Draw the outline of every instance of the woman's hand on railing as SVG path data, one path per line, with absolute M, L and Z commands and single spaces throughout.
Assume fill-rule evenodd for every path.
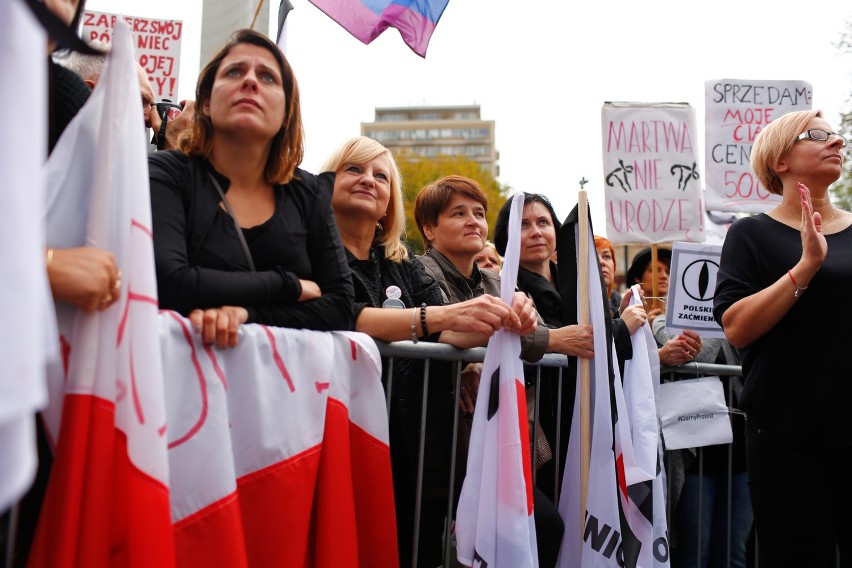
M 464 369 L 461 374 L 460 386 L 459 407 L 460 411 L 466 414 L 472 414 L 474 411 L 479 385 L 481 372 L 483 363 L 470 363 Z
M 429 329 L 448 330 L 456 332 L 480 334 L 489 337 L 497 330 L 517 318 L 514 313 L 500 298 L 487 294 L 463 302 L 435 307 L 430 306 L 426 309 Z M 434 324 L 431 315 L 435 313 Z
M 559 353 L 566 355 L 588 358 L 594 357 L 594 340 L 593 329 L 591 325 L 569 325 L 555 329 L 550 329 L 547 351 Z
M 518 320 L 516 325 L 513 320 L 512 325 L 503 326 L 508 330 L 523 335 L 527 335 L 534 332 L 538 325 L 538 314 L 534 304 L 531 298 L 521 292 L 515 292 L 512 304 L 512 309 Z
M 201 333 L 204 344 L 215 344 L 218 348 L 236 347 L 239 325 L 246 322 L 249 314 L 245 308 L 236 306 L 223 306 L 218 308 L 198 309 L 194 310 L 188 315 L 195 331 Z
M 703 343 L 700 336 L 695 332 L 690 330 L 686 330 L 675 338 L 668 341 L 658 350 L 661 364 L 674 366 L 681 365 L 694 359 L 703 347 Z

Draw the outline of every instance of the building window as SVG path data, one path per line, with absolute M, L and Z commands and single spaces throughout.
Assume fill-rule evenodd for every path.
M 377 122 L 392 122 L 405 121 L 409 119 L 408 115 L 404 113 L 388 113 L 386 114 L 381 114 L 377 115 Z

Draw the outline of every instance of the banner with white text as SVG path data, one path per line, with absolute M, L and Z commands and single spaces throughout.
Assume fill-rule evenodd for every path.
M 698 164 L 696 123 L 694 109 L 685 103 L 614 103 L 604 103 L 602 110 L 602 131 L 607 237 L 614 243 L 656 243 L 683 240 L 697 242 L 703 241 L 703 197 Z
M 803 81 L 768 81 L 719 79 L 705 81 L 705 164 L 707 209 L 712 210 L 738 212 L 765 212 L 780 203 L 780 196 L 773 195 L 760 185 L 750 166 L 750 157 L 752 145 L 757 135 L 766 124 L 788 112 L 812 109 L 812 85 Z

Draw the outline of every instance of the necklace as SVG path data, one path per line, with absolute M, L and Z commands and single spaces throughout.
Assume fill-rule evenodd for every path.
M 782 204 L 782 208 L 791 213 L 793 217 L 801 221 L 802 217 L 801 207 L 798 212 L 786 204 Z M 833 219 L 836 213 L 837 209 L 832 203 L 831 208 L 831 212 L 827 219 L 823 219 L 822 226 L 824 227 L 828 225 Z

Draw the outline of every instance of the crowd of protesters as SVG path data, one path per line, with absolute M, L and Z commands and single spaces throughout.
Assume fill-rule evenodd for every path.
M 559 279 L 577 277 L 559 272 L 555 249 L 560 220 L 546 196 L 526 194 L 522 221 L 518 290 L 511 305 L 500 300 L 500 264 L 508 241 L 509 202 L 502 206 L 491 245 L 486 215 L 490 204 L 476 180 L 452 175 L 430 182 L 418 194 L 413 212 L 426 249 L 416 257 L 404 239 L 406 228 L 401 176 L 392 152 L 374 140 L 360 136 L 344 142 L 317 174 L 300 169 L 304 142 L 298 83 L 288 62 L 274 41 L 252 30 L 238 30 L 201 71 L 194 96 L 169 134 L 169 143 L 148 158 L 159 305 L 188 316 L 203 342 L 225 348 L 237 346 L 240 325 L 255 323 L 302 329 L 360 331 L 382 341 L 442 342 L 461 348 L 482 346 L 498 329 L 520 334 L 524 360 L 535 363 L 546 351 L 580 359 L 594 357 L 593 328 L 562 319 Z M 715 313 L 731 342 L 708 342 L 690 331 L 673 338 L 666 334 L 660 306 L 614 302 L 611 317 L 620 366 L 629 358 L 629 336 L 647 322 L 652 322 L 662 364 L 677 365 L 696 360 L 743 363 L 746 381 L 737 396 L 750 419 L 736 448 L 745 448 L 751 497 L 764 565 L 830 566 L 837 545 L 849 563 L 850 497 L 843 489 L 842 474 L 849 467 L 850 419 L 843 406 L 852 392 L 844 379 L 843 354 L 852 337 L 841 297 L 851 277 L 850 214 L 831 206 L 826 187 L 841 175 L 843 140 L 816 111 L 783 116 L 764 129 L 756 141 L 751 162 L 765 187 L 784 198 L 771 212 L 735 223 L 723 250 Z M 420 531 L 413 534 L 423 390 L 423 361 L 396 360 L 389 423 L 400 558 L 407 565 L 417 538 L 419 566 L 440 566 L 450 474 L 456 384 L 448 364 L 430 368 Z M 47 250 L 46 267 L 54 298 L 87 312 L 106 309 L 118 298 L 122 272 L 109 251 L 86 247 Z M 540 566 L 555 566 L 564 527 L 553 504 L 553 476 L 564 467 L 565 455 L 551 455 L 557 431 L 567 440 L 566 421 L 556 424 L 556 395 L 549 384 L 541 396 L 540 426 L 531 415 L 539 472 L 535 501 Z M 67 68 L 50 60 L 50 148 L 85 101 L 98 74 L 72 57 Z M 647 301 L 666 295 L 669 255 L 663 251 L 654 270 L 649 251 L 642 251 L 627 272 L 627 284 L 641 283 Z M 23 505 L 16 564 L 24 563 L 44 486 L 37 483 Z M 472 414 L 480 378 L 475 364 L 461 373 L 459 402 L 463 421 Z M 602 238 L 595 240 L 607 293 L 612 291 L 616 265 L 611 243 Z M 145 124 L 159 130 L 162 118 L 140 74 Z M 72 27 L 83 4 L 53 0 L 48 5 Z M 710 538 L 683 527 L 680 537 L 691 559 L 693 540 Z M 745 464 L 735 478 L 741 506 L 747 498 Z M 681 500 L 685 508 L 693 503 L 689 466 Z M 735 534 L 736 559 L 744 557 L 746 531 Z M 49 449 L 44 445 L 41 478 L 50 472 Z M 535 401 L 534 381 L 526 382 Z

